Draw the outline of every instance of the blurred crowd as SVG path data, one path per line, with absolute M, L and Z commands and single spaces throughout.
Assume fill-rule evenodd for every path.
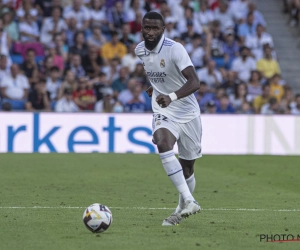
M 145 91 L 150 85 L 141 62 L 134 54 L 135 46 L 144 39 L 141 34 L 141 22 L 144 14 L 150 11 L 160 12 L 165 20 L 165 36 L 183 44 L 190 56 L 201 82 L 199 90 L 195 94 L 202 113 L 215 114 L 300 114 L 300 95 L 294 93 L 287 82 L 282 78 L 272 37 L 267 31 L 267 25 L 262 14 L 253 0 L 110 0 L 3 0 L 0 9 L 0 87 L 1 108 L 4 112 L 14 110 L 72 112 L 82 111 L 99 112 L 111 112 L 115 113 L 128 112 L 138 113 L 151 112 L 151 101 Z

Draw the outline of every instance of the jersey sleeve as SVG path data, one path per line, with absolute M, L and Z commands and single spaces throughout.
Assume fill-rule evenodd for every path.
M 178 68 L 181 71 L 190 66 L 194 66 L 193 65 L 189 56 L 187 52 L 183 46 L 179 43 L 176 43 L 172 48 L 172 60 L 174 63 Z

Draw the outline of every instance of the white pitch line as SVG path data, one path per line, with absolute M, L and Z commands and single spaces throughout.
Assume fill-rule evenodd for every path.
M 300 212 L 300 209 L 267 209 L 247 208 L 204 208 L 201 210 L 208 211 L 254 211 L 258 212 L 263 211 L 284 212 Z M 1 207 L 0 208 L 1 209 L 84 209 L 87 207 L 71 206 L 34 206 L 30 207 L 20 206 L 21 207 L 15 206 L 9 206 L 3 207 L 5 206 Z M 167 207 L 159 208 L 139 207 L 110 207 L 108 208 L 115 209 L 123 209 L 144 210 L 172 210 L 175 208 L 165 208 Z

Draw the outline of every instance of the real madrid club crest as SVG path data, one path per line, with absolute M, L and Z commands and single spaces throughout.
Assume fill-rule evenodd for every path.
M 160 63 L 160 67 L 163 68 L 165 67 L 165 63 L 164 59 L 161 59 Z

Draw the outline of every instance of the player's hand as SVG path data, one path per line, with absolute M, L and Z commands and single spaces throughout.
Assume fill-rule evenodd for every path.
M 171 103 L 171 99 L 168 95 L 164 95 L 160 94 L 162 95 L 157 96 L 156 101 L 159 105 L 162 108 L 166 108 Z
M 146 94 L 147 93 L 149 97 L 152 97 L 153 89 L 153 87 L 151 86 L 146 90 Z

